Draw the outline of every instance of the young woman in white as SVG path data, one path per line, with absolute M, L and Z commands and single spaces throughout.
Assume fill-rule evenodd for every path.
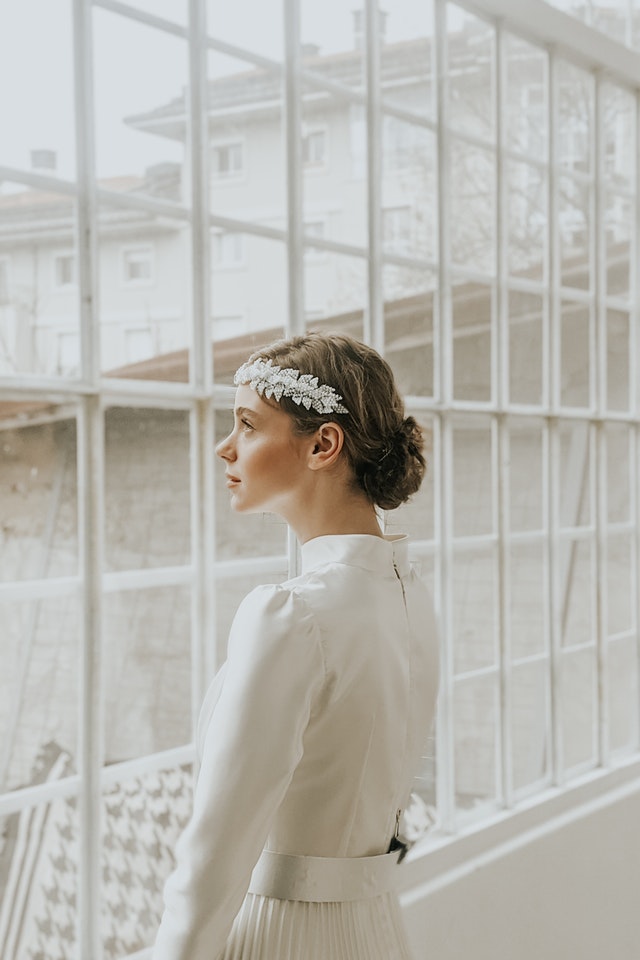
M 437 684 L 437 644 L 430 598 L 408 561 L 406 537 L 383 537 L 375 508 L 395 509 L 419 488 L 425 469 L 421 428 L 405 412 L 388 365 L 375 351 L 346 336 L 311 334 L 275 343 L 255 354 L 238 371 L 233 430 L 215 451 L 224 461 L 232 508 L 237 512 L 272 511 L 293 528 L 301 546 L 302 575 L 281 584 L 258 587 L 241 602 L 230 632 L 227 659 L 207 693 L 200 717 L 198 747 L 201 762 L 192 817 L 176 848 L 176 868 L 165 886 L 165 908 L 153 955 L 154 960 L 408 960 L 410 955 L 394 890 L 398 869 L 394 835 L 433 715 Z

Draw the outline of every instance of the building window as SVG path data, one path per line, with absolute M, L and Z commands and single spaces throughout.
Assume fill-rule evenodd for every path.
M 9 266 L 9 258 L 0 258 L 0 306 L 8 304 L 11 298 L 10 293 Z
M 223 232 L 213 234 L 213 266 L 219 269 L 236 268 L 244 265 L 244 235 L 239 233 Z
M 242 176 L 244 169 L 244 144 L 241 142 L 233 142 L 213 146 L 212 161 L 212 168 L 213 176 L 217 179 L 230 179 Z
M 72 288 L 76 285 L 76 259 L 74 254 L 70 253 L 56 254 L 53 261 L 54 267 L 54 285 L 56 289 L 61 290 Z
M 326 158 L 326 131 L 322 130 L 310 131 L 303 135 L 302 142 L 302 157 L 304 168 L 316 168 L 325 166 Z
M 150 285 L 153 281 L 153 249 L 149 246 L 125 249 L 122 253 L 122 262 L 123 280 L 126 285 Z

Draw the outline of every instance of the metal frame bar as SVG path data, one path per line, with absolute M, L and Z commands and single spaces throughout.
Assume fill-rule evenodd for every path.
M 384 276 L 383 267 L 382 208 L 382 126 L 380 109 L 381 93 L 381 55 L 379 29 L 380 18 L 378 0 L 365 0 L 365 30 L 366 48 L 365 63 L 367 154 L 367 218 L 368 240 L 367 275 L 367 306 L 364 319 L 364 339 L 379 352 L 385 354 L 385 344 L 383 289 Z

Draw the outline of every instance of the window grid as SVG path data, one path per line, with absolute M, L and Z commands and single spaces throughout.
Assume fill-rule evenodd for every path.
M 513 665 L 509 641 L 509 546 L 516 542 L 542 542 L 547 556 L 545 617 L 550 649 L 525 661 L 549 662 L 549 712 L 552 782 L 560 786 L 577 771 L 564 769 L 561 718 L 561 665 L 574 648 L 562 646 L 562 542 L 566 537 L 595 546 L 596 584 L 605 583 L 608 535 L 615 530 L 632 533 L 634 623 L 628 635 L 636 639 L 640 669 L 638 568 L 640 555 L 640 425 L 638 421 L 638 364 L 631 362 L 628 411 L 609 411 L 606 398 L 606 309 L 631 305 L 630 354 L 638 357 L 637 310 L 640 282 L 634 256 L 630 253 L 632 302 L 621 303 L 606 292 L 603 216 L 601 82 L 596 76 L 596 106 L 591 145 L 592 170 L 591 256 L 596 267 L 594 290 L 585 295 L 571 289 L 570 296 L 591 306 L 590 353 L 593 362 L 588 409 L 561 406 L 560 303 L 560 288 L 557 207 L 558 178 L 555 52 L 549 54 L 550 126 L 548 172 L 549 286 L 509 278 L 504 257 L 505 197 L 504 160 L 514 154 L 505 147 L 500 120 L 504 81 L 503 26 L 497 26 L 496 141 L 487 145 L 496 153 L 496 315 L 492 321 L 492 398 L 488 404 L 453 399 L 452 289 L 455 277 L 467 274 L 450 263 L 449 130 L 446 124 L 446 82 L 438 85 L 439 257 L 434 398 L 407 397 L 408 407 L 434 411 L 436 543 L 424 543 L 423 551 L 434 552 L 444 640 L 443 685 L 437 736 L 437 795 L 443 829 L 452 832 L 465 821 L 455 810 L 453 692 L 458 684 L 482 676 L 499 678 L 500 698 L 496 802 L 509 808 L 521 793 L 514 790 L 511 742 L 511 678 Z M 226 387 L 213 391 L 203 340 L 208 307 L 207 274 L 209 231 L 216 218 L 208 213 L 208 158 L 204 119 L 207 38 L 203 2 L 191 0 L 188 39 L 191 49 L 192 198 L 187 208 L 171 207 L 171 216 L 191 219 L 193 247 L 193 343 L 190 386 L 100 383 L 99 340 L 89 304 L 96 288 L 96 188 L 94 176 L 91 88 L 90 8 L 81 0 L 75 0 L 76 93 L 78 124 L 78 185 L 67 185 L 78 200 L 78 230 L 87 241 L 78 248 L 78 281 L 81 293 L 82 379 L 65 385 L 35 377 L 3 387 L 3 396 L 78 398 L 79 439 L 78 476 L 82 576 L 27 583 L 17 593 L 15 584 L 0 585 L 0 598 L 59 596 L 83 586 L 84 607 L 82 760 L 79 774 L 57 784 L 21 790 L 0 800 L 0 813 L 79 789 L 82 815 L 81 955 L 100 957 L 98 862 L 100 788 L 105 782 L 192 759 L 191 746 L 103 769 L 100 751 L 100 703 L 96 697 L 102 630 L 101 585 L 105 590 L 185 583 L 193 586 L 193 721 L 205 679 L 214 667 L 216 643 L 212 604 L 207 586 L 213 579 L 251 571 L 267 572 L 278 567 L 282 557 L 239 562 L 236 567 L 216 562 L 211 534 L 215 515 L 212 444 L 214 408 L 225 406 L 231 392 Z M 190 411 L 192 470 L 192 558 L 190 566 L 117 574 L 102 575 L 103 423 L 105 408 L 116 402 L 173 406 Z M 486 546 L 497 560 L 500 665 L 453 675 L 453 550 Z M 452 488 L 454 427 L 460 414 L 491 418 L 494 527 L 489 535 L 454 537 Z M 296 0 L 286 0 L 286 96 L 288 185 L 288 229 L 277 236 L 287 240 L 289 264 L 289 332 L 304 328 L 301 239 L 302 234 L 300 123 L 301 69 L 299 57 L 299 8 Z M 393 260 L 383 256 L 381 239 L 380 120 L 386 108 L 380 94 L 378 9 L 367 0 L 367 73 L 369 245 L 358 252 L 368 260 L 368 339 L 380 347 L 384 340 L 380 265 Z M 534 290 L 545 298 L 542 406 L 513 405 L 508 398 L 508 289 Z M 541 533 L 511 533 L 509 508 L 511 420 L 513 416 L 543 418 L 543 527 Z M 595 504 L 587 527 L 562 528 L 560 513 L 560 427 L 566 423 L 585 424 L 589 430 Z M 607 520 L 606 424 L 630 423 L 631 516 L 629 522 L 616 527 Z M 605 587 L 597 595 L 598 727 L 596 763 L 611 763 L 605 695 L 608 645 Z M 437 75 L 446 78 L 446 4 L 438 1 L 435 16 Z M 178 34 L 161 19 L 126 8 L 126 15 Z M 39 187 L 52 180 L 13 171 L 13 178 Z M 635 211 L 632 251 L 636 249 L 640 226 L 636 168 Z M 131 204 L 166 212 L 167 204 L 130 197 Z M 93 4 L 125 15 L 124 5 L 96 0 Z M 291 538 L 288 558 L 295 573 L 297 555 Z M 474 139 L 456 131 L 455 138 L 471 144 Z M 635 142 L 640 116 L 636 97 Z M 247 223 L 247 233 L 259 231 Z M 59 193 L 66 185 L 54 182 Z

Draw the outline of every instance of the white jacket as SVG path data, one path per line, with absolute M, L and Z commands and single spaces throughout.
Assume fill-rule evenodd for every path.
M 409 565 L 407 537 L 319 536 L 302 546 L 302 575 L 283 584 L 255 588 L 240 605 L 230 632 L 227 661 L 210 686 L 200 716 L 198 742 L 201 764 L 191 820 L 176 847 L 177 864 L 165 887 L 165 909 L 153 954 L 154 960 L 211 960 L 221 953 L 247 889 L 253 868 L 264 847 L 280 852 L 325 857 L 362 857 L 385 852 L 394 833 L 397 809 L 404 807 L 434 711 L 438 677 L 438 654 L 432 607 L 426 587 Z

